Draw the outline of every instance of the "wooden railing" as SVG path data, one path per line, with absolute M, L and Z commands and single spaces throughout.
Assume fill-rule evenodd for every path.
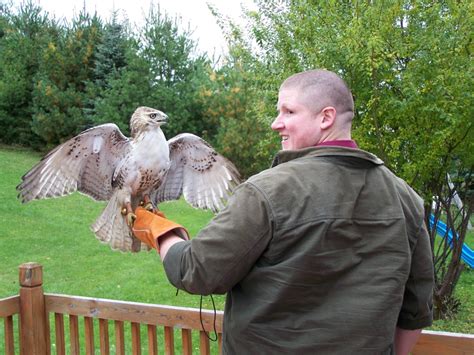
M 6 355 L 18 354 L 17 347 L 22 355 L 39 355 L 55 353 L 66 354 L 66 347 L 71 355 L 82 354 L 95 354 L 96 341 L 101 354 L 141 354 L 141 352 L 152 355 L 160 353 L 169 354 L 179 353 L 186 354 L 193 354 L 193 332 L 200 345 L 196 348 L 200 354 L 220 353 L 222 342 L 222 328 L 223 312 L 217 312 L 215 325 L 218 336 L 218 343 L 212 346 L 205 332 L 214 331 L 214 311 L 203 310 L 201 316 L 198 309 L 165 306 L 92 298 L 51 294 L 44 294 L 42 287 L 42 266 L 36 263 L 28 263 L 20 266 L 20 293 L 16 296 L 0 299 L 0 316 L 4 324 L 4 347 Z M 440 355 L 474 354 L 474 335 L 427 331 L 423 332 L 412 354 Z M 142 342 L 142 334 L 146 334 L 146 346 Z M 110 333 L 114 333 L 114 342 L 110 340 Z M 18 324 L 19 333 L 15 333 L 15 324 Z
M 20 295 L 0 300 L 0 316 L 4 322 L 5 355 L 17 354 L 14 344 L 19 344 L 21 355 L 50 354 L 52 350 L 57 354 L 66 354 L 66 346 L 71 355 L 83 353 L 95 355 L 96 341 L 101 354 L 145 354 L 157 354 L 160 347 L 160 353 L 174 354 L 177 348 L 180 354 L 193 354 L 192 333 L 199 333 L 199 354 L 211 354 L 211 345 L 206 332 L 214 332 L 214 317 L 216 317 L 215 326 L 218 336 L 218 341 L 212 348 L 212 353 L 220 353 L 222 338 L 222 324 L 223 312 L 219 311 L 215 314 L 211 311 L 203 310 L 200 315 L 199 309 L 166 306 L 92 298 L 43 293 L 42 284 L 42 266 L 36 263 L 28 263 L 20 266 Z M 142 343 L 142 333 L 146 333 L 146 344 Z M 18 323 L 18 336 L 14 330 L 14 323 Z M 110 341 L 110 333 L 114 333 L 114 341 Z M 130 341 L 126 342 L 126 334 L 130 336 Z

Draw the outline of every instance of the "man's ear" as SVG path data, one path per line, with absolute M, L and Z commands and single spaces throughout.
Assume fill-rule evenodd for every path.
M 332 127 L 336 119 L 336 110 L 333 106 L 329 106 L 324 108 L 321 112 L 323 116 L 321 122 L 321 129 L 324 130 L 328 129 Z

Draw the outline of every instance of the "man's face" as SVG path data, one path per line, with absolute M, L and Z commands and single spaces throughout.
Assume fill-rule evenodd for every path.
M 320 122 L 322 117 L 321 112 L 315 113 L 308 105 L 304 103 L 303 94 L 296 89 L 292 88 L 282 88 L 279 93 L 277 107 L 278 115 L 271 126 L 272 130 L 277 131 L 281 138 L 282 150 L 294 150 L 314 146 L 319 143 L 321 136 Z

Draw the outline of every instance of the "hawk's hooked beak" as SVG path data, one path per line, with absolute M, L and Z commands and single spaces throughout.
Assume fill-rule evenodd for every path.
M 166 114 L 162 114 L 161 117 L 160 115 L 157 121 L 162 125 L 166 124 L 168 119 L 168 116 Z
M 155 122 L 159 124 L 159 125 L 163 125 L 167 123 L 168 117 L 166 114 L 160 111 L 158 111 L 158 112 L 150 114 L 150 118 Z
M 163 123 L 164 124 L 168 122 L 168 117 L 167 115 L 163 113 L 158 120 L 158 121 Z

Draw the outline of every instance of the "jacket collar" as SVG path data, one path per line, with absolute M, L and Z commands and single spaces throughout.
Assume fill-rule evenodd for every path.
M 316 147 L 312 147 L 296 150 L 282 150 L 277 153 L 272 163 L 271 167 L 274 167 L 278 165 L 298 158 L 305 157 L 339 156 L 346 157 L 353 157 L 369 161 L 376 165 L 384 165 L 383 161 L 373 154 L 363 150 L 359 149 L 350 148 L 334 146 L 318 146 Z

